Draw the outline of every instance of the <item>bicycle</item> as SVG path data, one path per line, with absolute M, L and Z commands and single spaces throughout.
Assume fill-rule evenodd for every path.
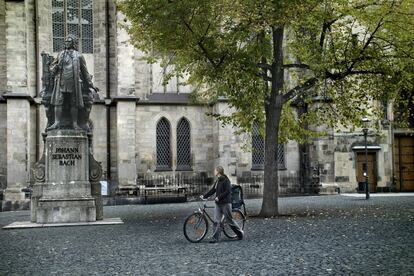
M 186 219 L 183 226 L 184 235 L 188 241 L 193 243 L 197 243 L 203 240 L 208 233 L 209 225 L 209 220 L 212 224 L 214 222 L 206 210 L 210 208 L 215 208 L 212 206 L 207 206 L 207 200 L 203 198 L 203 204 L 199 204 L 199 209 L 189 216 Z M 238 209 L 232 209 L 232 215 L 234 220 L 238 223 L 242 230 L 244 229 L 246 218 L 242 211 Z M 230 228 L 227 223 L 224 223 L 223 231 L 224 235 L 231 239 L 235 239 L 238 237 Z

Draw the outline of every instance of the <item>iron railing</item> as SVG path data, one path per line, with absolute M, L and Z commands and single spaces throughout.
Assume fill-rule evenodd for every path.
M 137 175 L 136 184 L 136 189 L 135 194 L 146 202 L 150 199 L 179 200 L 196 200 L 202 194 L 206 193 L 213 186 L 214 178 L 204 173 L 181 173 L 159 174 L 153 174 L 143 173 Z M 263 174 L 257 173 L 255 174 L 250 174 L 237 178 L 237 183 L 242 187 L 245 198 L 260 198 L 263 194 L 263 183 L 264 181 Z M 299 176 L 295 174 L 287 176 L 279 175 L 279 188 L 280 194 L 300 193 Z

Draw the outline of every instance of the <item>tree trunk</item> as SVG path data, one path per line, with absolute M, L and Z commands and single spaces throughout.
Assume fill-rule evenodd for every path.
M 266 126 L 265 130 L 266 134 L 265 139 L 265 153 L 264 176 L 263 199 L 260 216 L 265 217 L 278 216 L 278 185 L 279 187 L 278 178 L 278 166 L 276 157 L 278 145 L 278 131 L 282 109 L 282 95 L 276 95 L 273 103 L 269 103 L 266 108 Z
M 282 112 L 283 102 L 283 96 L 281 92 L 283 87 L 284 81 L 283 56 L 283 40 L 284 26 L 272 28 L 273 44 L 273 58 L 271 76 L 272 79 L 270 95 L 267 96 L 265 103 L 265 112 L 266 116 L 265 129 L 265 153 L 264 176 L 263 198 L 262 207 L 259 216 L 264 217 L 278 216 L 278 192 L 279 192 L 277 155 L 279 127 Z

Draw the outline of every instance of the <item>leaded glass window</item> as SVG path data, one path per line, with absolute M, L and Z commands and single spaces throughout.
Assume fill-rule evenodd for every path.
M 252 128 L 252 170 L 264 170 L 265 147 L 265 143 L 263 138 L 260 133 L 260 128 L 258 123 L 254 121 Z M 278 169 L 285 169 L 285 163 L 284 144 L 278 144 L 275 158 L 278 164 Z
M 179 122 L 177 126 L 177 170 L 191 170 L 191 136 L 190 125 L 187 119 L 183 118 L 179 121 Z
M 53 42 L 53 51 L 58 52 L 64 49 L 64 39 L 67 35 L 72 34 L 76 36 L 79 40 L 79 50 L 84 53 L 93 53 L 93 21 L 92 4 L 93 0 L 52 0 L 52 20 Z
M 284 169 L 286 168 L 285 163 L 285 158 L 284 145 L 282 144 L 278 144 L 278 146 L 276 154 L 276 159 L 278 163 L 278 169 Z
M 150 78 L 150 93 L 175 93 L 173 94 L 190 93 L 192 92 L 190 85 L 186 82 L 188 82 L 189 75 L 181 76 L 173 76 L 166 82 L 166 77 L 170 75 L 173 69 L 173 65 L 163 66 L 159 62 L 150 65 L 150 71 L 151 69 Z
M 252 128 L 252 169 L 255 170 L 263 170 L 264 166 L 264 140 L 260 133 L 259 129 L 259 124 L 256 122 L 254 122 Z
M 156 129 L 156 170 L 171 170 L 171 153 L 170 138 L 171 140 L 170 134 L 171 134 L 169 121 L 165 118 L 162 118 L 158 123 Z

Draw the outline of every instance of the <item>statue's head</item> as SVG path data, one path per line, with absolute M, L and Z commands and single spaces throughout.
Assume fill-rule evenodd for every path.
M 66 37 L 65 42 L 65 49 L 73 49 L 77 50 L 78 46 L 78 40 L 76 36 L 71 34 L 70 34 Z

